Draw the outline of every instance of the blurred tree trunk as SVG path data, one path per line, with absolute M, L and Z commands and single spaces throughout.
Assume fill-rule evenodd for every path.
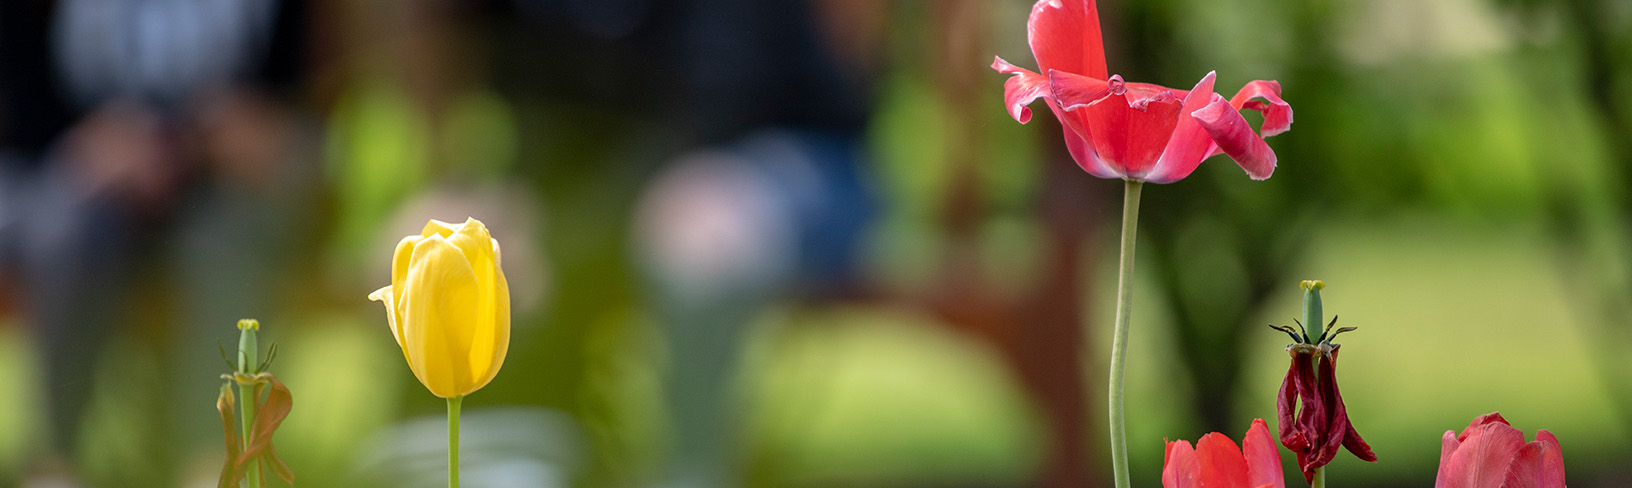
M 1089 434 L 1094 424 L 1088 420 L 1088 379 L 1084 378 L 1083 353 L 1087 340 L 1082 320 L 1089 294 L 1082 256 L 1097 254 L 1085 249 L 1089 232 L 1098 229 L 1106 195 L 1096 194 L 1089 184 L 1094 180 L 1076 167 L 1060 142 L 1061 129 L 1051 117 L 1039 115 L 1028 126 L 1046 149 L 1033 211 L 1042 228 L 1037 271 L 1019 297 L 998 288 L 1005 285 L 986 275 L 981 261 L 993 259 L 982 247 L 981 231 L 989 210 L 979 165 L 1011 165 L 1019 162 L 984 160 L 989 151 L 982 122 L 1002 97 L 990 91 L 992 71 L 970 60 L 989 60 L 991 51 L 984 33 L 992 4 L 985 0 L 931 2 L 931 68 L 939 94 L 952 116 L 947 121 L 951 175 L 942 205 L 941 223 L 947 243 L 941 266 L 942 278 L 929 303 L 939 316 L 998 348 L 1043 417 L 1045 440 L 1042 465 L 1031 484 L 1044 487 L 1097 486 Z

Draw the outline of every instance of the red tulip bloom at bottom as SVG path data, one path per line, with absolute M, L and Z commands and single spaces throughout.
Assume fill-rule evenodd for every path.
M 1498 412 L 1477 417 L 1460 435 L 1451 430 L 1444 433 L 1440 464 L 1435 488 L 1562 488 L 1566 487 L 1561 448 L 1556 437 L 1546 430 L 1538 430 L 1534 441 L 1525 444 L 1523 432 L 1513 427 Z
M 1193 449 L 1188 441 L 1167 442 L 1162 481 L 1163 488 L 1285 488 L 1279 453 L 1263 419 L 1256 419 L 1243 439 L 1241 450 L 1227 435 L 1215 432 L 1203 436 Z

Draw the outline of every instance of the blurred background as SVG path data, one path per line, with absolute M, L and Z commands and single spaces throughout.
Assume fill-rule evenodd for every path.
M 6 0 L 0 8 L 0 487 L 212 487 L 223 456 L 214 399 L 224 371 L 216 343 L 235 344 L 237 318 L 257 317 L 295 404 L 276 441 L 301 486 L 441 486 L 444 472 L 444 404 L 416 383 L 369 292 L 387 283 L 393 244 L 431 219 L 481 218 L 503 244 L 514 309 L 510 354 L 496 381 L 464 402 L 464 481 L 470 487 L 1106 486 L 1104 381 L 1114 289 L 1119 183 L 1094 179 L 1071 164 L 1052 116 L 1020 126 L 1005 114 L 993 54 L 1034 69 L 1024 30 L 1030 0 L 336 0 Z M 1111 73 L 1183 88 L 1213 69 L 1226 96 L 1251 79 L 1279 79 L 1298 117 L 1291 132 L 1269 140 L 1281 162 L 1273 179 L 1253 183 L 1223 157 L 1184 180 L 1145 191 L 1127 388 L 1134 483 L 1158 485 L 1164 438 L 1194 440 L 1213 430 L 1239 439 L 1253 418 L 1270 418 L 1287 359 L 1284 336 L 1263 326 L 1297 316 L 1299 279 L 1325 279 L 1326 310 L 1348 326 L 1340 375 L 1351 418 L 1381 459 L 1370 465 L 1340 454 L 1329 477 L 1343 486 L 1425 486 L 1434 479 L 1442 433 L 1496 410 L 1528 433 L 1545 428 L 1560 437 L 1573 486 L 1621 486 L 1632 470 L 1632 145 L 1632 4 L 1614 0 L 1106 0 L 1101 10 Z

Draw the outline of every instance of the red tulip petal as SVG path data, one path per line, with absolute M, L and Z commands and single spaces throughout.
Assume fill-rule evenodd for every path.
M 1166 93 L 1177 99 L 1184 99 L 1189 92 L 1154 84 L 1137 82 L 1126 82 L 1124 86 L 1130 99 L 1137 99 L 1150 98 L 1162 93 Z
M 1233 441 L 1223 434 L 1214 432 L 1203 436 L 1196 445 L 1196 453 L 1200 466 L 1201 479 L 1204 486 L 1211 487 L 1241 487 L 1248 486 L 1248 466 L 1242 453 Z
M 1120 168 L 1132 179 L 1143 179 L 1160 156 L 1176 125 L 1182 102 L 1168 95 L 1159 95 L 1149 99 L 1129 100 L 1119 86 L 1121 81 L 1114 77 L 1110 82 L 1112 93 L 1080 109 L 1087 112 L 1090 141 L 1098 156 L 1111 166 Z
M 1058 117 L 1065 126 L 1084 139 L 1091 141 L 1091 131 L 1087 121 L 1088 111 L 1080 109 L 1109 95 L 1111 86 L 1108 81 L 1051 69 L 1048 74 L 1052 103 Z
M 1295 409 L 1297 397 L 1297 363 L 1300 359 L 1294 356 L 1288 372 L 1283 381 L 1277 401 L 1278 431 L 1278 437 L 1283 446 L 1293 451 L 1298 451 L 1309 447 L 1309 442 L 1297 427 L 1295 413 Z
M 1360 459 L 1367 462 L 1376 462 L 1377 458 L 1369 446 L 1357 432 L 1354 428 L 1351 420 L 1343 436 L 1343 447 Z
M 1104 79 L 1094 78 L 1060 70 L 1049 70 L 1047 80 L 1058 107 L 1065 111 L 1073 111 L 1087 106 L 1106 97 L 1111 94 L 1111 82 Z
M 1005 90 L 1004 94 L 1005 104 L 1010 115 L 1017 121 L 1023 124 L 1028 123 L 1032 116 L 1032 112 L 1027 106 L 1038 98 L 1048 96 L 1050 91 L 1048 78 L 1034 72 L 1013 65 L 996 56 L 991 67 L 998 72 L 1006 74 L 1014 74 L 1004 84 Z
M 1095 0 L 1040 0 L 1034 6 L 1028 20 L 1028 42 L 1043 74 L 1051 70 L 1059 70 L 1101 79 L 1109 78 L 1105 62 L 1103 43 Z
M 1293 113 L 1288 103 L 1280 98 L 1281 88 L 1277 81 L 1256 80 L 1247 84 L 1230 100 L 1230 104 L 1238 110 L 1244 108 L 1258 111 L 1265 117 L 1259 133 L 1265 138 L 1277 135 L 1288 130 L 1293 120 Z M 1253 98 L 1258 98 L 1263 100 L 1254 102 Z
M 1447 430 L 1442 437 L 1442 449 L 1435 487 L 1442 488 L 1446 486 L 1448 473 L 1449 462 L 1453 455 L 1461 444 L 1455 431 Z
M 1276 156 L 1263 139 L 1253 132 L 1251 127 L 1235 108 L 1221 97 L 1216 96 L 1208 106 L 1190 113 L 1209 134 L 1222 151 L 1227 154 L 1255 180 L 1268 179 L 1276 166 Z
M 1162 482 L 1164 488 L 1202 488 L 1200 464 L 1196 454 L 1188 441 L 1182 441 L 1168 442 L 1164 456 L 1164 464 Z
M 1301 430 L 1310 447 L 1303 449 L 1308 452 L 1317 449 L 1322 442 L 1321 429 L 1327 422 L 1326 416 L 1327 408 L 1323 400 L 1318 393 L 1318 386 L 1312 362 L 1313 354 L 1294 352 L 1296 376 L 1295 383 L 1301 405 L 1296 426 Z
M 1482 415 L 1474 419 L 1467 428 L 1466 428 L 1458 435 L 1458 439 L 1465 441 L 1467 436 L 1477 428 L 1477 427 L 1493 423 L 1499 423 L 1505 425 L 1512 425 L 1502 417 L 1498 411 L 1493 413 Z
M 1244 438 L 1242 444 L 1248 472 L 1249 486 L 1262 487 L 1284 488 L 1284 477 L 1279 453 L 1263 419 L 1255 419 Z
M 1324 437 L 1311 464 L 1304 467 L 1305 470 L 1312 471 L 1331 462 L 1335 457 L 1339 447 L 1344 443 L 1345 434 L 1352 430 L 1335 376 L 1336 349 L 1324 354 L 1318 366 L 1319 395 L 1327 411 L 1326 424 L 1319 427 Z
M 1551 488 L 1565 488 L 1565 469 L 1562 457 L 1562 449 L 1556 437 L 1550 432 L 1546 430 L 1538 430 L 1537 441 L 1551 446 L 1542 458 L 1543 483 L 1541 486 Z
M 1507 468 L 1501 488 L 1565 488 L 1562 454 L 1556 440 L 1548 431 L 1538 431 L 1537 440 L 1524 445 L 1515 455 L 1511 463 Z
M 1212 138 L 1193 117 L 1179 117 L 1172 135 L 1158 161 L 1145 180 L 1155 183 L 1169 183 L 1187 177 L 1211 152 L 1213 148 Z M 1203 108 L 1211 102 L 1216 72 L 1209 72 L 1198 84 L 1183 97 L 1182 113 L 1192 113 Z
M 1068 150 L 1073 158 L 1081 168 L 1096 177 L 1111 179 L 1123 179 L 1127 176 L 1118 168 L 1112 166 L 1098 156 L 1086 139 L 1073 131 L 1068 125 L 1064 130 L 1064 136 Z M 1078 119 L 1081 112 L 1066 112 L 1060 114 L 1062 121 L 1068 119 Z
M 1461 444 L 1441 468 L 1444 473 L 1441 488 L 1486 488 L 1499 486 L 1505 476 L 1506 471 L 1516 452 L 1524 446 L 1523 433 L 1504 423 L 1491 423 L 1476 427 L 1467 433 Z

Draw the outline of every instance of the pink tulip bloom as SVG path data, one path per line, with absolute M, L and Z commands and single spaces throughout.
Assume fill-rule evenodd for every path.
M 1255 180 L 1268 179 L 1276 165 L 1276 156 L 1263 139 L 1288 130 L 1292 121 L 1292 108 L 1280 98 L 1281 88 L 1277 82 L 1258 80 L 1249 83 L 1229 100 L 1213 92 L 1215 73 L 1208 73 L 1189 91 L 1142 83 L 1130 83 L 1108 73 L 1095 0 L 1041 0 L 1033 7 L 1028 22 L 1028 40 L 1040 72 L 1033 72 L 996 58 L 991 68 L 1012 76 L 1005 84 L 1005 101 L 1009 114 L 1022 124 L 1031 119 L 1030 103 L 1041 97 L 1063 125 L 1067 148 L 1078 165 L 1096 177 L 1169 184 L 1188 176 L 1204 159 L 1220 153 L 1228 155 Z M 1259 136 L 1238 111 L 1244 108 L 1259 111 L 1265 116 Z
M 1227 435 L 1215 432 L 1203 436 L 1193 450 L 1188 441 L 1166 442 L 1162 483 L 1164 488 L 1285 488 L 1279 454 L 1263 420 L 1256 418 L 1243 439 L 1241 450 Z
M 1525 443 L 1523 432 L 1513 427 L 1498 412 L 1477 417 L 1460 435 L 1448 430 L 1443 435 L 1440 465 L 1435 488 L 1562 488 L 1566 486 L 1561 447 L 1556 437 L 1546 430 L 1538 430 L 1534 441 Z

